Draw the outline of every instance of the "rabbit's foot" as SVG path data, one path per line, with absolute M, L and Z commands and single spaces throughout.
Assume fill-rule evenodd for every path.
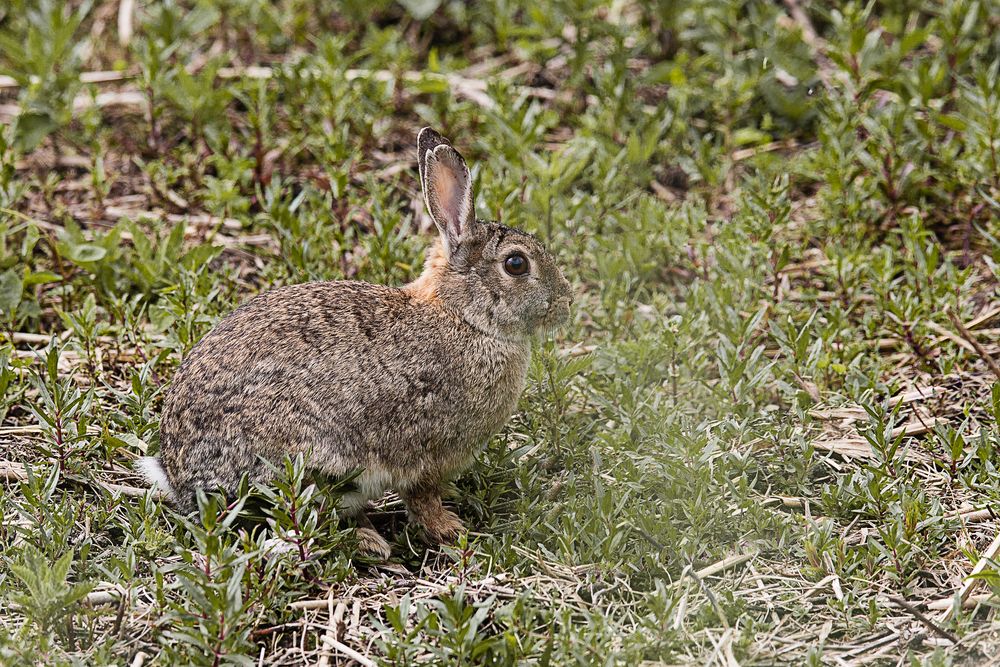
M 356 536 L 358 540 L 358 549 L 364 554 L 384 560 L 388 560 L 391 555 L 391 549 L 388 543 L 374 528 L 368 527 L 358 527 L 356 530 Z
M 466 531 L 463 523 L 455 513 L 442 507 L 440 514 L 429 517 L 424 517 L 421 522 L 430 539 L 437 543 L 453 543 L 458 537 L 458 536 Z
M 465 527 L 457 515 L 443 506 L 439 488 L 421 490 L 403 494 L 411 521 L 422 526 L 430 540 L 436 543 L 449 543 L 454 541 L 461 533 L 465 532 Z

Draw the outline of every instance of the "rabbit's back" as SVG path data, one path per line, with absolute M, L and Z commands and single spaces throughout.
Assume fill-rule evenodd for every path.
M 286 454 L 305 453 L 311 466 L 335 475 L 359 468 L 376 470 L 394 485 L 450 472 L 467 464 L 476 448 L 502 425 L 514 408 L 522 388 L 530 352 L 527 344 L 490 337 L 469 326 L 459 317 L 419 299 L 405 290 L 357 282 L 343 281 L 288 286 L 260 295 L 229 315 L 194 348 L 180 368 L 165 404 L 161 427 L 162 456 L 170 482 L 180 496 L 190 496 L 196 486 L 231 488 L 245 471 L 253 479 L 266 479 L 270 473 L 257 457 L 277 461 Z

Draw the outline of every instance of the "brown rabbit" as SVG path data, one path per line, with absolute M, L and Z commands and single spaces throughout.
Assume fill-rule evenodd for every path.
M 256 482 L 267 482 L 273 473 L 260 459 L 273 462 L 302 453 L 309 468 L 332 477 L 363 469 L 356 481 L 359 491 L 345 498 L 346 512 L 358 514 L 362 548 L 388 558 L 389 544 L 367 524 L 362 507 L 388 489 L 397 491 L 405 502 L 410 519 L 422 525 L 433 541 L 451 540 L 464 529 L 458 517 L 441 504 L 442 482 L 466 468 L 479 450 L 510 416 L 524 387 L 533 334 L 564 324 L 569 314 L 570 288 L 553 258 L 533 236 L 497 223 L 475 220 L 470 174 L 462 156 L 436 131 L 424 127 L 417 140 L 419 170 L 426 205 L 441 234 L 428 253 L 423 274 L 415 281 L 400 288 L 349 281 L 319 282 L 282 287 L 255 297 L 224 319 L 192 349 L 178 371 L 164 405 L 161 424 L 161 458 L 144 458 L 139 465 L 151 482 L 163 488 L 182 509 L 192 509 L 195 488 L 233 490 L 244 473 Z

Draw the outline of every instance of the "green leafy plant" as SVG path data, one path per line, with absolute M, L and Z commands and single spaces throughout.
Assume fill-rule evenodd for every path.
M 824 664 L 841 660 L 945 664 L 975 661 L 988 651 L 997 569 L 987 561 L 969 598 L 981 604 L 925 626 L 915 614 L 948 599 L 988 547 L 1000 494 L 1000 387 L 995 376 L 1000 295 L 1000 33 L 990 2 L 604 2 L 596 0 L 441 2 L 12 0 L 0 4 L 0 647 L 0 664 L 333 664 L 350 659 L 362 664 Z M 366 514 L 394 548 L 388 564 L 357 553 L 351 519 L 338 510 L 353 481 L 312 475 L 299 457 L 273 462 L 277 480 L 202 499 L 198 513 L 183 517 L 135 471 L 136 459 L 160 451 L 159 416 L 177 368 L 208 331 L 241 303 L 277 286 L 314 280 L 355 279 L 400 286 L 418 275 L 434 235 L 413 163 L 415 130 L 429 124 L 454 141 L 472 168 L 475 214 L 536 234 L 559 258 L 574 294 L 571 322 L 536 341 L 520 405 L 470 468 L 448 482 L 448 504 L 471 530 L 453 545 L 424 545 L 396 494 L 377 499 Z M 914 641 L 883 645 L 886 626 Z
M 76 8 L 55 0 L 41 0 L 25 7 L 24 13 L 19 16 L 17 30 L 0 30 L 0 72 L 14 78 L 21 87 L 20 103 L 22 107 L 14 127 L 14 143 L 21 150 L 33 150 L 50 134 L 70 122 L 75 95 L 83 88 L 79 78 L 85 53 L 89 47 L 88 41 L 80 36 L 80 29 L 92 6 L 92 2 L 85 2 Z
M 24 588 L 24 592 L 11 595 L 10 602 L 18 605 L 37 633 L 43 646 L 50 646 L 54 634 L 73 642 L 73 617 L 77 614 L 79 602 L 94 588 L 91 582 L 73 583 L 68 580 L 73 563 L 73 552 L 67 552 L 51 564 L 44 555 L 27 549 L 20 564 L 10 566 L 10 570 Z

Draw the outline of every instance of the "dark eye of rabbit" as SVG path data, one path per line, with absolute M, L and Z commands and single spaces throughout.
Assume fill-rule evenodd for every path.
M 507 257 L 504 262 L 504 267 L 507 273 L 513 276 L 520 276 L 526 274 L 529 268 L 529 263 L 526 257 L 520 253 L 514 253 Z

